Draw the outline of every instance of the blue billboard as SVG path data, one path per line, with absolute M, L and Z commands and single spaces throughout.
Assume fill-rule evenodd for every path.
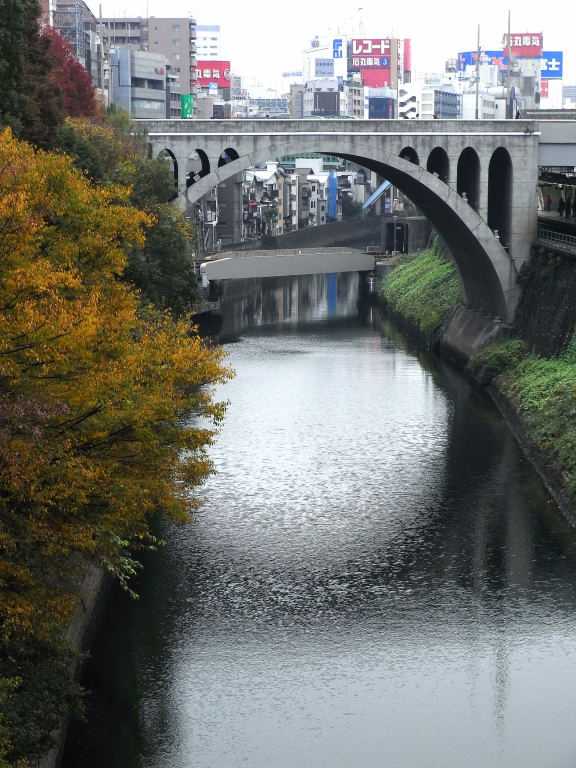
M 541 79 L 561 79 L 563 76 L 563 51 L 543 51 L 541 58 Z M 491 51 L 487 50 L 481 52 L 487 56 L 492 64 L 498 64 L 501 70 L 506 70 L 508 65 L 508 59 L 501 50 Z M 475 65 L 477 53 L 476 51 L 467 51 L 458 53 L 458 71 L 464 71 L 465 67 Z
M 542 51 L 542 62 L 541 77 L 544 79 L 561 79 L 563 75 L 563 51 Z

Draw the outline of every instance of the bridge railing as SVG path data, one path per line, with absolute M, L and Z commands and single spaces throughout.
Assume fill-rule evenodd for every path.
M 364 251 L 358 248 L 338 246 L 333 247 L 329 246 L 322 246 L 307 248 L 291 248 L 269 249 L 266 250 L 260 249 L 240 251 L 224 251 L 207 254 L 202 261 L 214 261 L 231 258 L 250 257 L 289 256 L 294 255 L 315 255 L 327 253 L 359 253 Z
M 538 242 L 576 256 L 576 236 L 557 232 L 547 228 L 544 224 L 538 226 L 537 238 Z

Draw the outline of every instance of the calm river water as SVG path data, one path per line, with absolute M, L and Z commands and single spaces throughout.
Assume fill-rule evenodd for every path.
M 93 690 L 88 725 L 71 730 L 64 768 L 528 768 L 573 768 L 576 764 L 576 565 L 574 538 L 494 407 L 454 373 L 431 367 L 372 316 L 356 316 L 357 277 L 313 277 L 235 287 L 224 328 L 240 340 L 227 346 L 237 377 L 217 393 L 230 401 L 226 422 L 212 453 L 218 472 L 200 492 L 206 504 L 189 527 L 164 531 L 167 547 L 147 560 L 138 602 L 115 593 L 98 636 L 85 681 Z

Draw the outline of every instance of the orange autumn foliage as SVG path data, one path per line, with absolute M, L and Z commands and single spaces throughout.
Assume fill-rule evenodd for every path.
M 223 352 L 190 333 L 189 322 L 178 322 L 150 308 L 142 312 L 139 295 L 118 279 L 126 264 L 126 248 L 141 244 L 151 218 L 128 204 L 128 189 L 92 186 L 67 157 L 34 150 L 4 130 L 0 140 L 0 637 L 20 632 L 49 633 L 69 615 L 71 603 L 67 588 L 71 574 L 88 558 L 107 567 L 123 581 L 132 571 L 131 552 L 153 540 L 149 528 L 151 516 L 158 512 L 176 521 L 186 521 L 196 505 L 192 491 L 213 470 L 206 453 L 225 406 L 213 400 L 212 386 L 232 375 L 223 362 Z

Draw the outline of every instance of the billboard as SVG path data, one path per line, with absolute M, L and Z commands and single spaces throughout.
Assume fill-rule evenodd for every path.
M 542 56 L 542 41 L 543 37 L 542 33 L 514 33 L 514 34 L 504 34 L 502 45 L 503 51 L 508 52 L 508 46 L 510 46 L 510 54 L 516 58 L 536 58 Z
M 543 51 L 541 55 L 541 78 L 548 79 L 561 79 L 563 75 L 563 51 Z M 506 71 L 508 67 L 508 58 L 504 56 L 502 51 L 492 51 L 486 50 L 481 53 L 489 58 L 489 63 L 498 65 L 501 71 Z M 465 67 L 475 65 L 477 55 L 477 51 L 467 51 L 458 53 L 458 62 L 457 67 L 459 71 L 464 71 Z
M 392 55 L 390 38 L 354 38 L 351 42 L 350 70 L 360 72 L 363 84 L 369 87 L 378 87 L 391 86 L 391 63 Z
M 356 39 L 351 40 L 351 51 L 352 57 L 389 57 L 391 41 L 389 38 L 385 39 Z
M 219 88 L 229 88 L 231 84 L 230 65 L 230 61 L 214 60 L 198 61 L 196 70 L 197 76 L 197 84 L 203 87 L 209 87 L 211 83 L 216 83 Z
M 411 39 L 403 39 L 403 69 L 404 73 L 408 73 L 412 71 L 411 60 Z
M 334 62 L 332 58 L 328 59 L 318 57 L 314 61 L 314 75 L 316 78 L 327 77 L 334 77 Z
M 376 88 L 385 87 L 391 87 L 391 72 L 390 68 L 380 68 L 376 69 L 370 68 L 361 68 L 361 77 L 364 86 Z
M 541 77 L 545 79 L 561 79 L 563 76 L 563 51 L 542 51 L 542 60 Z
M 368 119 L 395 119 L 396 100 L 392 98 L 384 97 L 369 97 L 368 102 Z
M 194 105 L 194 100 L 193 95 L 189 94 L 181 94 L 181 118 L 184 119 L 193 117 Z

